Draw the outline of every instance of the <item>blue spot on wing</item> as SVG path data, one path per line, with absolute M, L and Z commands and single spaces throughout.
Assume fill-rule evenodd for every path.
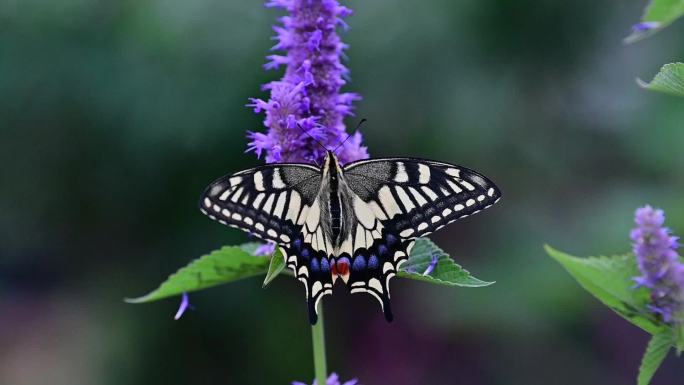
M 352 266 L 352 270 L 355 271 L 361 271 L 365 269 L 366 267 L 366 260 L 364 256 L 360 255 L 358 255 L 354 260 Z
M 379 260 L 377 256 L 375 255 L 371 255 L 368 261 L 368 268 L 374 270 L 378 268 L 379 266 Z

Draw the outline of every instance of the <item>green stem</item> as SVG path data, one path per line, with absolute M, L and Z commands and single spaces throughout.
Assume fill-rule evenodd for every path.
M 325 385 L 327 381 L 327 371 L 325 347 L 324 328 L 324 320 L 322 308 L 322 302 L 319 306 L 318 316 L 318 320 L 316 324 L 312 326 L 312 335 L 313 351 L 315 375 L 318 385 Z

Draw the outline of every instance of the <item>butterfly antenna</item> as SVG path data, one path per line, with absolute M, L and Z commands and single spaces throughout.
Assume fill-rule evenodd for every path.
M 317 143 L 326 151 L 328 151 L 327 147 L 325 147 L 322 143 L 309 133 L 298 123 L 297 122 L 297 126 L 307 135 L 313 140 Z
M 347 138 L 334 149 L 333 152 L 334 153 L 341 147 L 350 139 L 352 135 L 350 134 L 348 134 Z M 363 123 L 367 121 L 367 119 L 363 118 L 365 119 L 361 119 L 361 120 L 357 125 L 354 131 L 357 131 Z

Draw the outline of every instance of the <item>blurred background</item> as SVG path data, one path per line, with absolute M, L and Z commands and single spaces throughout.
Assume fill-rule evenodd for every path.
M 362 116 L 370 121 L 362 128 L 372 156 L 415 156 L 438 159 L 477 169 L 497 181 L 505 196 L 492 210 L 456 223 L 432 238 L 478 278 L 498 281 L 494 286 L 478 289 L 438 287 L 401 279 L 393 282 L 394 323 L 387 325 L 372 296 L 351 296 L 340 290 L 325 303 L 330 367 L 345 378 L 358 377 L 363 385 L 504 384 L 633 384 L 648 335 L 607 310 L 585 292 L 541 249 L 544 243 L 579 256 L 627 252 L 634 208 L 649 203 L 666 209 L 669 227 L 684 236 L 684 107 L 682 100 L 638 89 L 634 77 L 650 80 L 662 64 L 684 59 L 684 21 L 647 40 L 626 47 L 621 42 L 647 2 L 440 0 L 419 3 L 408 0 L 344 1 L 355 11 L 346 34 L 352 81 L 345 89 L 363 94 L 353 126 Z M 263 7 L 262 1 L 210 0 L 0 0 L 0 385 L 287 384 L 293 380 L 312 381 L 313 369 L 305 303 L 299 282 L 283 276 L 263 291 L 260 277 L 191 294 L 194 310 L 174 322 L 177 298 L 146 305 L 126 305 L 121 299 L 144 294 L 181 266 L 209 251 L 247 238 L 206 218 L 197 211 L 197 197 L 211 179 L 259 163 L 253 154 L 245 154 L 245 130 L 260 130 L 262 118 L 243 106 L 250 96 L 265 97 L 259 85 L 282 75 L 260 69 L 271 45 L 271 25 L 280 13 Z M 682 383 L 684 365 L 671 355 L 654 379 L 656 385 Z

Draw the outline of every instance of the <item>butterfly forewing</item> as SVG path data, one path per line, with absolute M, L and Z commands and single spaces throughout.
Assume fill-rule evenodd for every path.
M 210 185 L 202 195 L 200 203 L 202 212 L 221 223 L 247 231 L 260 238 L 282 244 L 289 243 L 298 232 L 298 224 L 306 215 L 306 211 L 314 201 L 321 182 L 320 170 L 312 166 L 295 164 L 279 164 L 262 166 L 219 178 Z
M 498 201 L 501 195 L 495 184 L 479 173 L 463 167 L 425 160 L 406 158 L 392 158 L 361 161 L 348 165 L 345 169 L 345 176 L 351 189 L 374 208 L 375 213 L 389 232 L 396 233 L 401 239 L 414 239 L 431 233 L 456 220 L 478 212 L 489 207 Z

